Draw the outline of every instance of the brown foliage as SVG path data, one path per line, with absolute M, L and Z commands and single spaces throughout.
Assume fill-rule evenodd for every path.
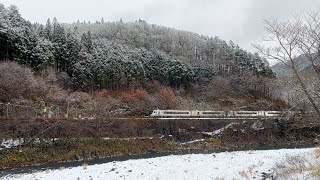
M 48 91 L 48 99 L 51 103 L 62 106 L 66 105 L 68 98 L 68 92 L 62 89 L 60 86 L 56 85 L 51 85 Z
M 142 88 L 137 88 L 139 89 L 133 89 L 123 92 L 121 95 L 123 103 L 126 103 L 130 108 L 131 114 L 134 115 L 148 114 L 148 113 L 150 110 L 150 104 L 149 97 L 150 97 L 147 91 Z
M 110 93 L 105 89 L 100 90 L 102 91 L 97 91 L 95 94 L 95 98 L 98 99 L 105 99 L 110 98 Z
M 45 97 L 46 95 L 46 88 L 45 84 L 41 79 L 37 79 L 33 74 L 30 68 L 25 67 L 20 65 L 15 62 L 4 62 L 0 64 L 0 74 L 1 72 L 0 81 L 0 90 L 1 92 L 0 97 L 0 101 L 5 102 L 28 99 L 26 100 L 33 100 L 35 101 Z
M 128 103 L 141 100 L 144 100 L 148 95 L 147 91 L 142 88 L 137 88 L 139 89 L 134 89 L 127 91 L 123 92 L 121 95 L 124 102 Z
M 158 109 L 171 109 L 175 107 L 176 105 L 177 99 L 173 91 L 170 87 L 161 87 L 157 95 L 158 101 L 157 107 L 162 107 Z

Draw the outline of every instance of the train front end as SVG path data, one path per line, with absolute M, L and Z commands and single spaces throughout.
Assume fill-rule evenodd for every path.
M 153 110 L 153 111 L 150 116 L 153 117 L 161 116 L 160 115 L 160 110 L 158 108 L 157 110 Z

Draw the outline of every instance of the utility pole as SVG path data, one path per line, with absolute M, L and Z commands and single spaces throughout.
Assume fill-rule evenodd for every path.
M 9 116 L 9 107 L 10 103 L 7 103 L 6 106 L 6 115 L 8 119 Z
M 56 118 L 59 118 L 60 108 L 61 107 L 57 106 L 57 111 Z
M 67 119 L 69 117 L 70 103 L 71 102 L 76 100 L 74 99 L 68 99 L 67 104 Z
M 36 107 L 35 109 L 35 116 L 37 119 L 38 116 L 38 112 Z
M 68 98 L 67 105 L 67 119 L 69 115 L 69 103 L 70 103 Z

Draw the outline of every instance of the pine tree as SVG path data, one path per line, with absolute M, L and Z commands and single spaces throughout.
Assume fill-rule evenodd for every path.
M 50 19 L 47 19 L 47 20 L 44 30 L 44 37 L 48 39 L 48 40 L 52 40 L 53 29 Z
M 87 33 L 83 33 L 81 37 L 81 43 L 84 49 L 87 53 L 92 53 L 93 49 L 93 43 L 91 35 L 91 33 L 89 30 Z
M 68 55 L 68 49 L 67 44 L 65 31 L 63 27 L 61 27 L 56 18 L 54 18 L 53 23 L 53 27 L 52 40 L 55 51 L 54 50 L 55 62 L 55 67 L 56 71 L 67 71 L 68 65 L 68 60 L 69 62 Z
M 30 52 L 30 57 L 29 57 L 32 61 L 31 67 L 36 71 L 41 71 L 53 66 L 54 62 L 53 47 L 51 43 L 51 42 L 46 39 L 42 38 L 41 38 L 36 42 L 36 46 L 31 49 Z
M 79 41 L 72 32 L 69 32 L 67 35 L 66 41 L 66 45 L 68 53 L 68 57 L 67 59 L 65 72 L 66 71 L 71 77 L 72 73 L 72 68 L 73 64 L 77 63 L 80 50 L 81 50 L 81 46 Z

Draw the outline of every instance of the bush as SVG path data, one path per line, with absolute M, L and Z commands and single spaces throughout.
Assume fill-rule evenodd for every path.
M 45 98 L 47 89 L 45 83 L 40 78 L 36 78 L 33 74 L 30 68 L 22 66 L 15 62 L 2 62 L 0 65 L 0 74 L 1 72 L 0 81 L 0 91 L 2 92 L 0 95 L 0 101 L 4 102 L 8 102 L 26 100 L 31 100 L 36 101 Z
M 158 101 L 157 102 L 158 109 L 172 109 L 176 107 L 177 98 L 176 97 L 173 91 L 170 87 L 161 87 L 159 92 L 156 95 Z
M 144 115 L 149 114 L 150 108 L 150 100 L 148 92 L 142 88 L 138 88 L 140 89 L 132 89 L 128 91 L 126 91 L 121 94 L 122 100 L 125 103 L 130 107 L 131 115 Z

